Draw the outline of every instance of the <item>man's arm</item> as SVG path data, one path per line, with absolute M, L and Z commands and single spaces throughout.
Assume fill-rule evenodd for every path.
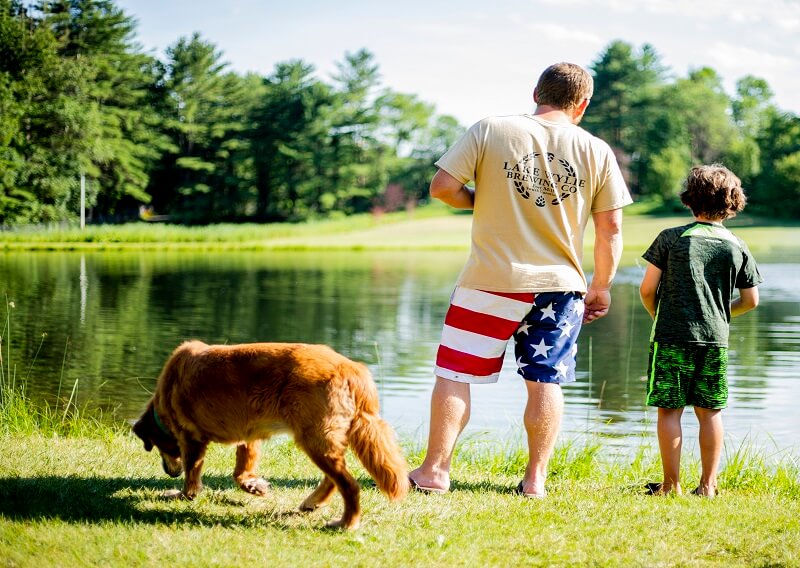
M 639 289 L 641 301 L 645 308 L 652 317 L 655 318 L 657 304 L 656 300 L 658 288 L 660 283 L 663 271 L 651 263 L 648 262 L 647 268 Z
M 741 315 L 757 307 L 759 302 L 759 295 L 757 287 L 753 287 L 749 288 L 740 288 L 739 291 L 740 296 L 731 302 L 731 316 L 734 317 Z
M 607 314 L 609 310 L 611 301 L 610 290 L 621 256 L 623 243 L 622 238 L 622 209 L 615 209 L 607 211 L 593 213 L 593 221 L 595 229 L 594 260 L 594 273 L 585 300 L 584 323 L 588 323 Z
M 464 185 L 444 170 L 439 169 L 431 180 L 429 192 L 432 197 L 441 201 L 455 208 L 462 209 L 473 209 L 474 205 L 474 191 Z

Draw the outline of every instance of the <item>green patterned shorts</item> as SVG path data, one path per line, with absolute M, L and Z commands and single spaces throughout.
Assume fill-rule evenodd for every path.
M 728 395 L 727 374 L 728 350 L 724 347 L 698 344 L 668 345 L 653 342 L 650 346 L 649 368 L 647 394 L 647 405 L 664 408 L 681 408 L 689 405 L 711 409 L 726 408 Z

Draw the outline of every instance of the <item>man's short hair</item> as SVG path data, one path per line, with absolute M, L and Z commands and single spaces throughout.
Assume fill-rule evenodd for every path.
M 551 106 L 561 110 L 569 110 L 579 105 L 585 100 L 590 99 L 593 93 L 593 78 L 583 67 L 572 63 L 562 62 L 549 66 L 540 76 L 536 87 L 537 99 L 537 104 Z
M 733 216 L 745 208 L 746 198 L 740 180 L 734 173 L 720 164 L 712 164 L 693 167 L 685 182 L 685 188 L 680 194 L 680 201 L 689 208 L 695 216 L 716 220 L 722 220 Z

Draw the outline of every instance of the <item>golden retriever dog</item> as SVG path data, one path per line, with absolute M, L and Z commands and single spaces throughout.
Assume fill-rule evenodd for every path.
M 197 340 L 183 343 L 172 353 L 159 376 L 154 394 L 143 414 L 133 427 L 135 434 L 143 440 L 147 452 L 155 446 L 160 452 L 164 471 L 173 477 L 185 474 L 182 498 L 193 499 L 202 490 L 201 473 L 206 449 L 211 442 L 237 445 L 234 479 L 243 490 L 256 495 L 265 495 L 270 484 L 255 472 L 262 442 L 277 433 L 286 432 L 294 437 L 295 442 L 324 473 L 324 478 L 300 506 L 301 511 L 312 511 L 327 504 L 337 488 L 345 502 L 343 516 L 327 526 L 357 529 L 361 516 L 358 484 L 346 467 L 345 450 L 349 445 L 384 494 L 393 502 L 402 499 L 409 491 L 407 465 L 390 426 L 380 417 L 377 389 L 366 366 L 349 359 L 326 346 L 296 343 L 260 343 L 233 345 L 208 345 Z

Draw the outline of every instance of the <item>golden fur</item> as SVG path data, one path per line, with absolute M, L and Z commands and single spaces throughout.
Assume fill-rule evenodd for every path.
M 207 446 L 211 442 L 237 445 L 234 479 L 243 490 L 258 495 L 265 494 L 269 484 L 255 473 L 262 441 L 279 432 L 292 433 L 296 443 L 325 474 L 321 483 L 300 505 L 300 510 L 307 511 L 326 505 L 337 488 L 344 499 L 343 518 L 328 525 L 351 529 L 357 527 L 360 519 L 359 485 L 346 468 L 345 451 L 349 444 L 381 491 L 392 501 L 402 499 L 409 490 L 407 465 L 390 426 L 380 417 L 377 390 L 366 366 L 350 360 L 326 346 L 294 343 L 259 343 L 235 345 L 208 345 L 199 341 L 189 341 L 179 346 L 165 363 L 149 406 L 133 428 L 149 452 L 155 446 L 160 451 L 165 472 L 174 477 L 185 471 L 183 497 L 192 499 L 202 490 L 201 471 Z

